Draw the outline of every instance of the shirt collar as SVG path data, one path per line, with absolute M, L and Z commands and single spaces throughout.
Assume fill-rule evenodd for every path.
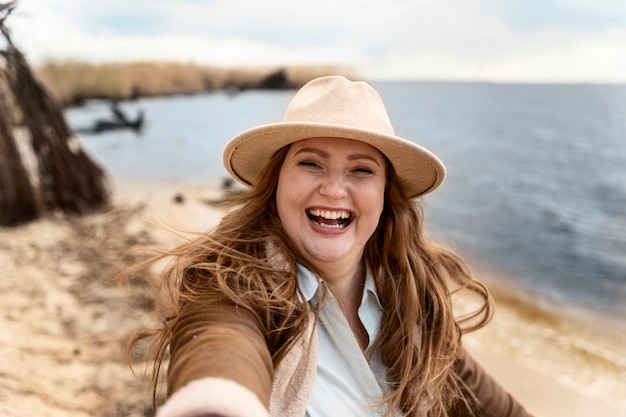
M 318 280 L 313 273 L 300 263 L 297 263 L 298 281 L 301 291 L 308 303 L 314 298 L 317 294 L 318 295 L 320 284 Z M 380 308 L 383 309 L 377 293 L 374 279 L 369 267 L 366 267 L 366 273 L 364 289 L 361 304 L 365 304 L 367 297 L 372 296 Z

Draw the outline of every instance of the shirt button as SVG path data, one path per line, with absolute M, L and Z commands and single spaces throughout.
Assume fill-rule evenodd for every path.
M 377 411 L 378 415 L 382 416 L 386 413 L 387 409 L 387 407 L 385 406 L 381 406 L 377 408 Z

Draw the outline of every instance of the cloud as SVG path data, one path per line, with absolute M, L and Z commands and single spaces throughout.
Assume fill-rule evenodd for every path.
M 607 0 L 531 0 L 522 3 L 512 0 L 318 0 L 314 2 L 286 0 L 262 2 L 252 0 L 176 1 L 119 0 L 65 1 L 39 0 L 36 5 L 29 3 L 11 18 L 16 39 L 31 61 L 72 58 L 97 62 L 164 59 L 224 66 L 253 65 L 327 64 L 356 67 L 368 78 L 389 79 L 446 79 L 515 81 L 626 82 L 626 64 L 623 52 L 626 48 L 626 12 L 626 3 Z M 591 16 L 587 21 L 579 16 Z
M 618 52 L 626 48 L 626 29 L 614 29 L 602 33 L 587 35 L 564 33 L 559 31 L 555 32 L 548 30 L 537 33 L 530 42 L 525 42 L 510 52 L 491 64 L 485 74 L 488 78 L 505 81 L 520 79 L 527 81 L 586 82 L 595 81 L 619 83 L 626 82 L 626 54 Z

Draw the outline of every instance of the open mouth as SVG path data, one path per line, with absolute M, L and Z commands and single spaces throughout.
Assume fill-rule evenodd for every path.
M 314 209 L 308 209 L 306 212 L 309 219 L 315 224 L 320 227 L 332 229 L 342 229 L 348 226 L 352 221 L 354 216 L 348 211 L 341 210 L 337 211 Z

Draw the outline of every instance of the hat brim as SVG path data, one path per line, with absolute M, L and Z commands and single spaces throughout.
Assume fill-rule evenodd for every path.
M 375 147 L 389 159 L 408 196 L 412 198 L 424 195 L 436 189 L 445 179 L 445 166 L 432 152 L 421 146 L 399 137 L 333 124 L 298 122 L 283 122 L 264 125 L 245 131 L 231 140 L 224 150 L 223 161 L 227 170 L 233 177 L 244 185 L 253 186 L 260 172 L 278 150 L 285 146 L 300 140 L 319 137 L 343 138 L 357 140 Z

